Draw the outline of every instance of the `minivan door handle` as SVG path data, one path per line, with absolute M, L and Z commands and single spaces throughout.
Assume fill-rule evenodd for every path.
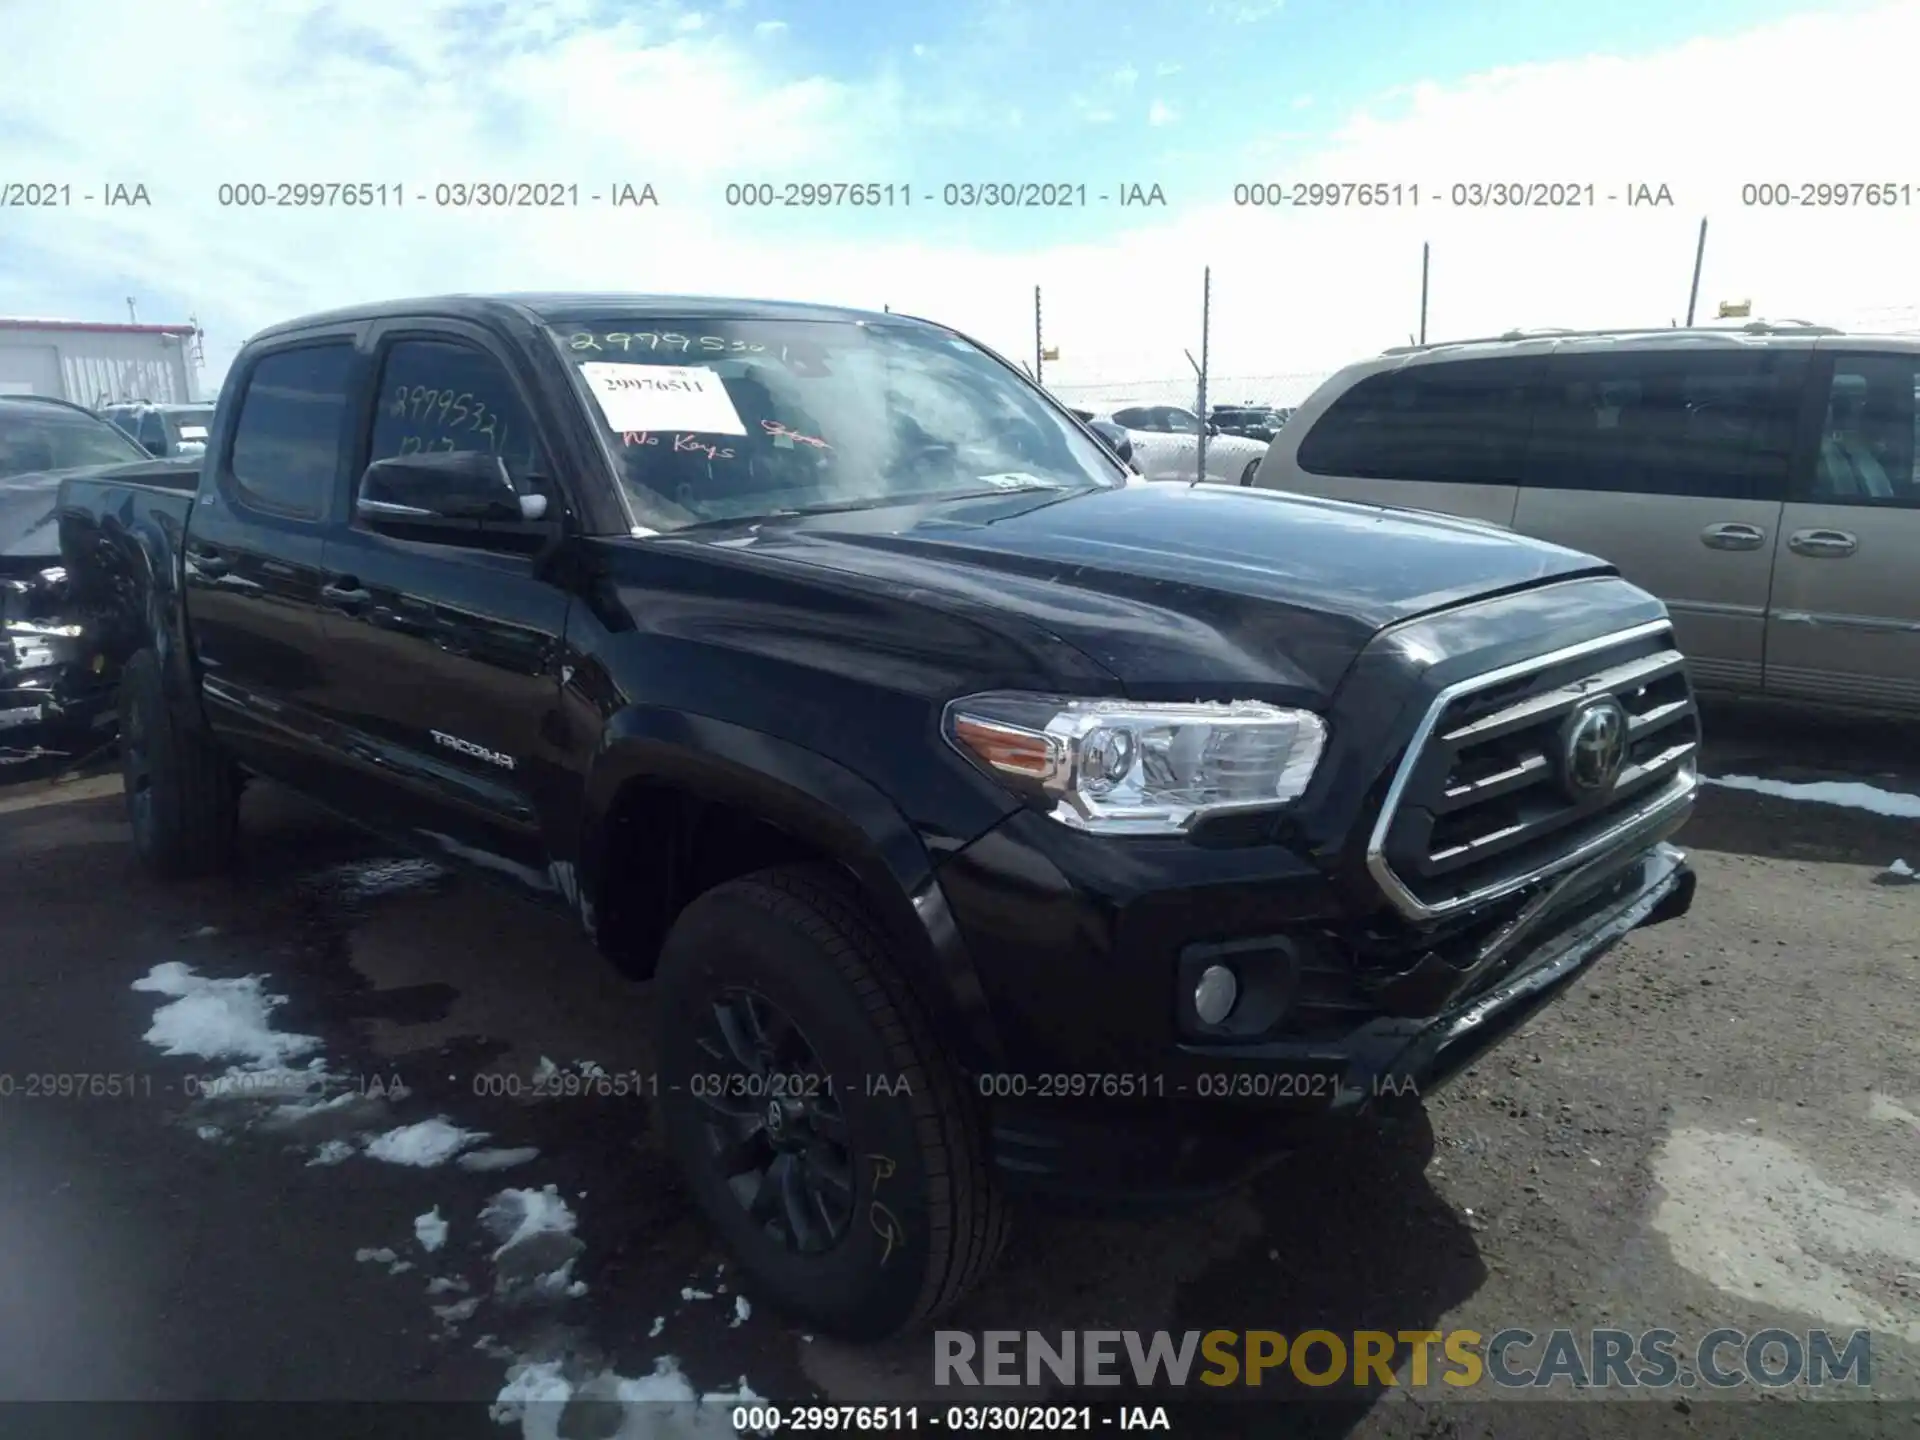
M 189 564 L 195 575 L 206 578 L 219 578 L 229 573 L 229 563 L 214 549 L 195 549 L 188 552 Z
M 1857 537 L 1847 532 L 1829 529 L 1808 529 L 1795 532 L 1789 538 L 1789 546 L 1795 553 L 1812 558 L 1846 558 L 1852 556 L 1858 549 Z
M 1728 522 L 1707 526 L 1700 534 L 1701 543 L 1709 548 L 1728 551 L 1751 551 L 1759 549 L 1765 542 L 1767 533 L 1755 525 L 1733 522 Z
M 371 592 L 361 587 L 356 578 L 351 576 L 338 576 L 323 587 L 320 592 L 322 598 L 331 606 L 349 614 L 356 612 L 372 599 Z

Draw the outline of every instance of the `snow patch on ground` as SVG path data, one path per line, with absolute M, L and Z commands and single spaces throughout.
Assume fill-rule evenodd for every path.
M 439 1250 L 445 1243 L 449 1229 L 448 1222 L 440 1215 L 437 1205 L 431 1211 L 414 1218 L 414 1229 L 417 1240 L 424 1250 L 430 1253 Z
M 1739 775 L 1703 777 L 1704 783 L 1718 787 L 1789 799 L 1857 809 L 1892 818 L 1920 819 L 1920 795 L 1884 789 L 1858 781 L 1791 782 Z
M 731 1323 L 731 1328 L 737 1328 L 751 1317 L 752 1309 L 749 1301 L 743 1296 L 737 1296 L 735 1300 L 735 1317 Z
M 274 1031 L 272 1013 L 287 1002 L 287 997 L 267 994 L 260 975 L 223 979 L 206 978 L 181 962 L 164 962 L 133 983 L 132 989 L 171 997 L 156 1013 L 144 1038 L 167 1055 L 234 1062 L 233 1069 L 243 1072 L 283 1067 L 320 1049 L 322 1042 L 318 1037 Z
M 357 862 L 336 867 L 321 877 L 352 898 L 369 899 L 430 888 L 447 876 L 447 871 L 424 860 L 407 858 Z
M 500 1243 L 492 1257 L 496 1273 L 495 1295 L 519 1301 L 557 1300 L 585 1294 L 586 1284 L 573 1278 L 573 1267 L 585 1248 L 574 1232 L 577 1219 L 552 1184 L 540 1189 L 505 1189 L 496 1194 L 481 1211 L 481 1223 Z
M 460 1156 L 457 1162 L 461 1168 L 476 1172 L 483 1172 L 517 1167 L 538 1158 L 539 1152 L 536 1147 L 518 1147 L 514 1148 L 489 1148 L 470 1151 Z
M 317 1148 L 307 1163 L 308 1167 L 337 1165 L 352 1157 L 356 1153 L 353 1144 L 340 1140 L 329 1140 Z
M 366 1154 L 371 1158 L 393 1164 L 417 1167 L 432 1167 L 441 1165 L 467 1147 L 487 1137 L 485 1133 L 464 1130 L 442 1117 L 435 1118 L 396 1128 L 374 1138 L 366 1145 Z
M 633 1379 L 605 1370 L 576 1381 L 567 1377 L 565 1361 L 521 1362 L 510 1369 L 509 1376 L 490 1412 L 498 1424 L 519 1426 L 523 1440 L 557 1440 L 562 1412 L 571 1401 L 619 1405 L 620 1425 L 607 1440 L 674 1440 L 737 1435 L 730 1414 L 738 1404 L 764 1403 L 741 1376 L 735 1389 L 698 1393 L 673 1356 L 661 1356 L 650 1375 Z

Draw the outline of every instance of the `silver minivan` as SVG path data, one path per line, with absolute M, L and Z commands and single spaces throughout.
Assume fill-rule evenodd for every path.
M 1495 339 L 1403 348 L 1348 366 L 1320 386 L 1277 435 L 1255 478 L 1256 486 L 1478 519 L 1602 556 L 1669 605 L 1678 637 L 1701 689 L 1882 711 L 1920 713 L 1920 337 L 1867 336 L 1806 324 L 1513 334 Z

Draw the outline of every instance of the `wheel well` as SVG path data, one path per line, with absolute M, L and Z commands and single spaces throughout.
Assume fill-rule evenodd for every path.
M 780 864 L 836 861 L 830 852 L 777 826 L 751 810 L 668 787 L 636 781 L 621 790 L 608 817 L 603 864 L 595 898 L 596 934 L 601 951 L 624 973 L 639 980 L 651 975 L 664 937 L 683 908 L 699 894 L 740 875 Z

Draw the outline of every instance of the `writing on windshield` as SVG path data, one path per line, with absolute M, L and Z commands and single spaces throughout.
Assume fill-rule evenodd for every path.
M 1110 457 L 1034 386 L 989 354 L 950 332 L 915 322 L 651 319 L 643 326 L 605 321 L 554 326 L 555 339 L 578 373 L 596 419 L 604 427 L 631 505 L 647 528 L 664 531 L 694 524 L 1020 489 L 1071 491 L 1118 484 L 1122 478 Z

